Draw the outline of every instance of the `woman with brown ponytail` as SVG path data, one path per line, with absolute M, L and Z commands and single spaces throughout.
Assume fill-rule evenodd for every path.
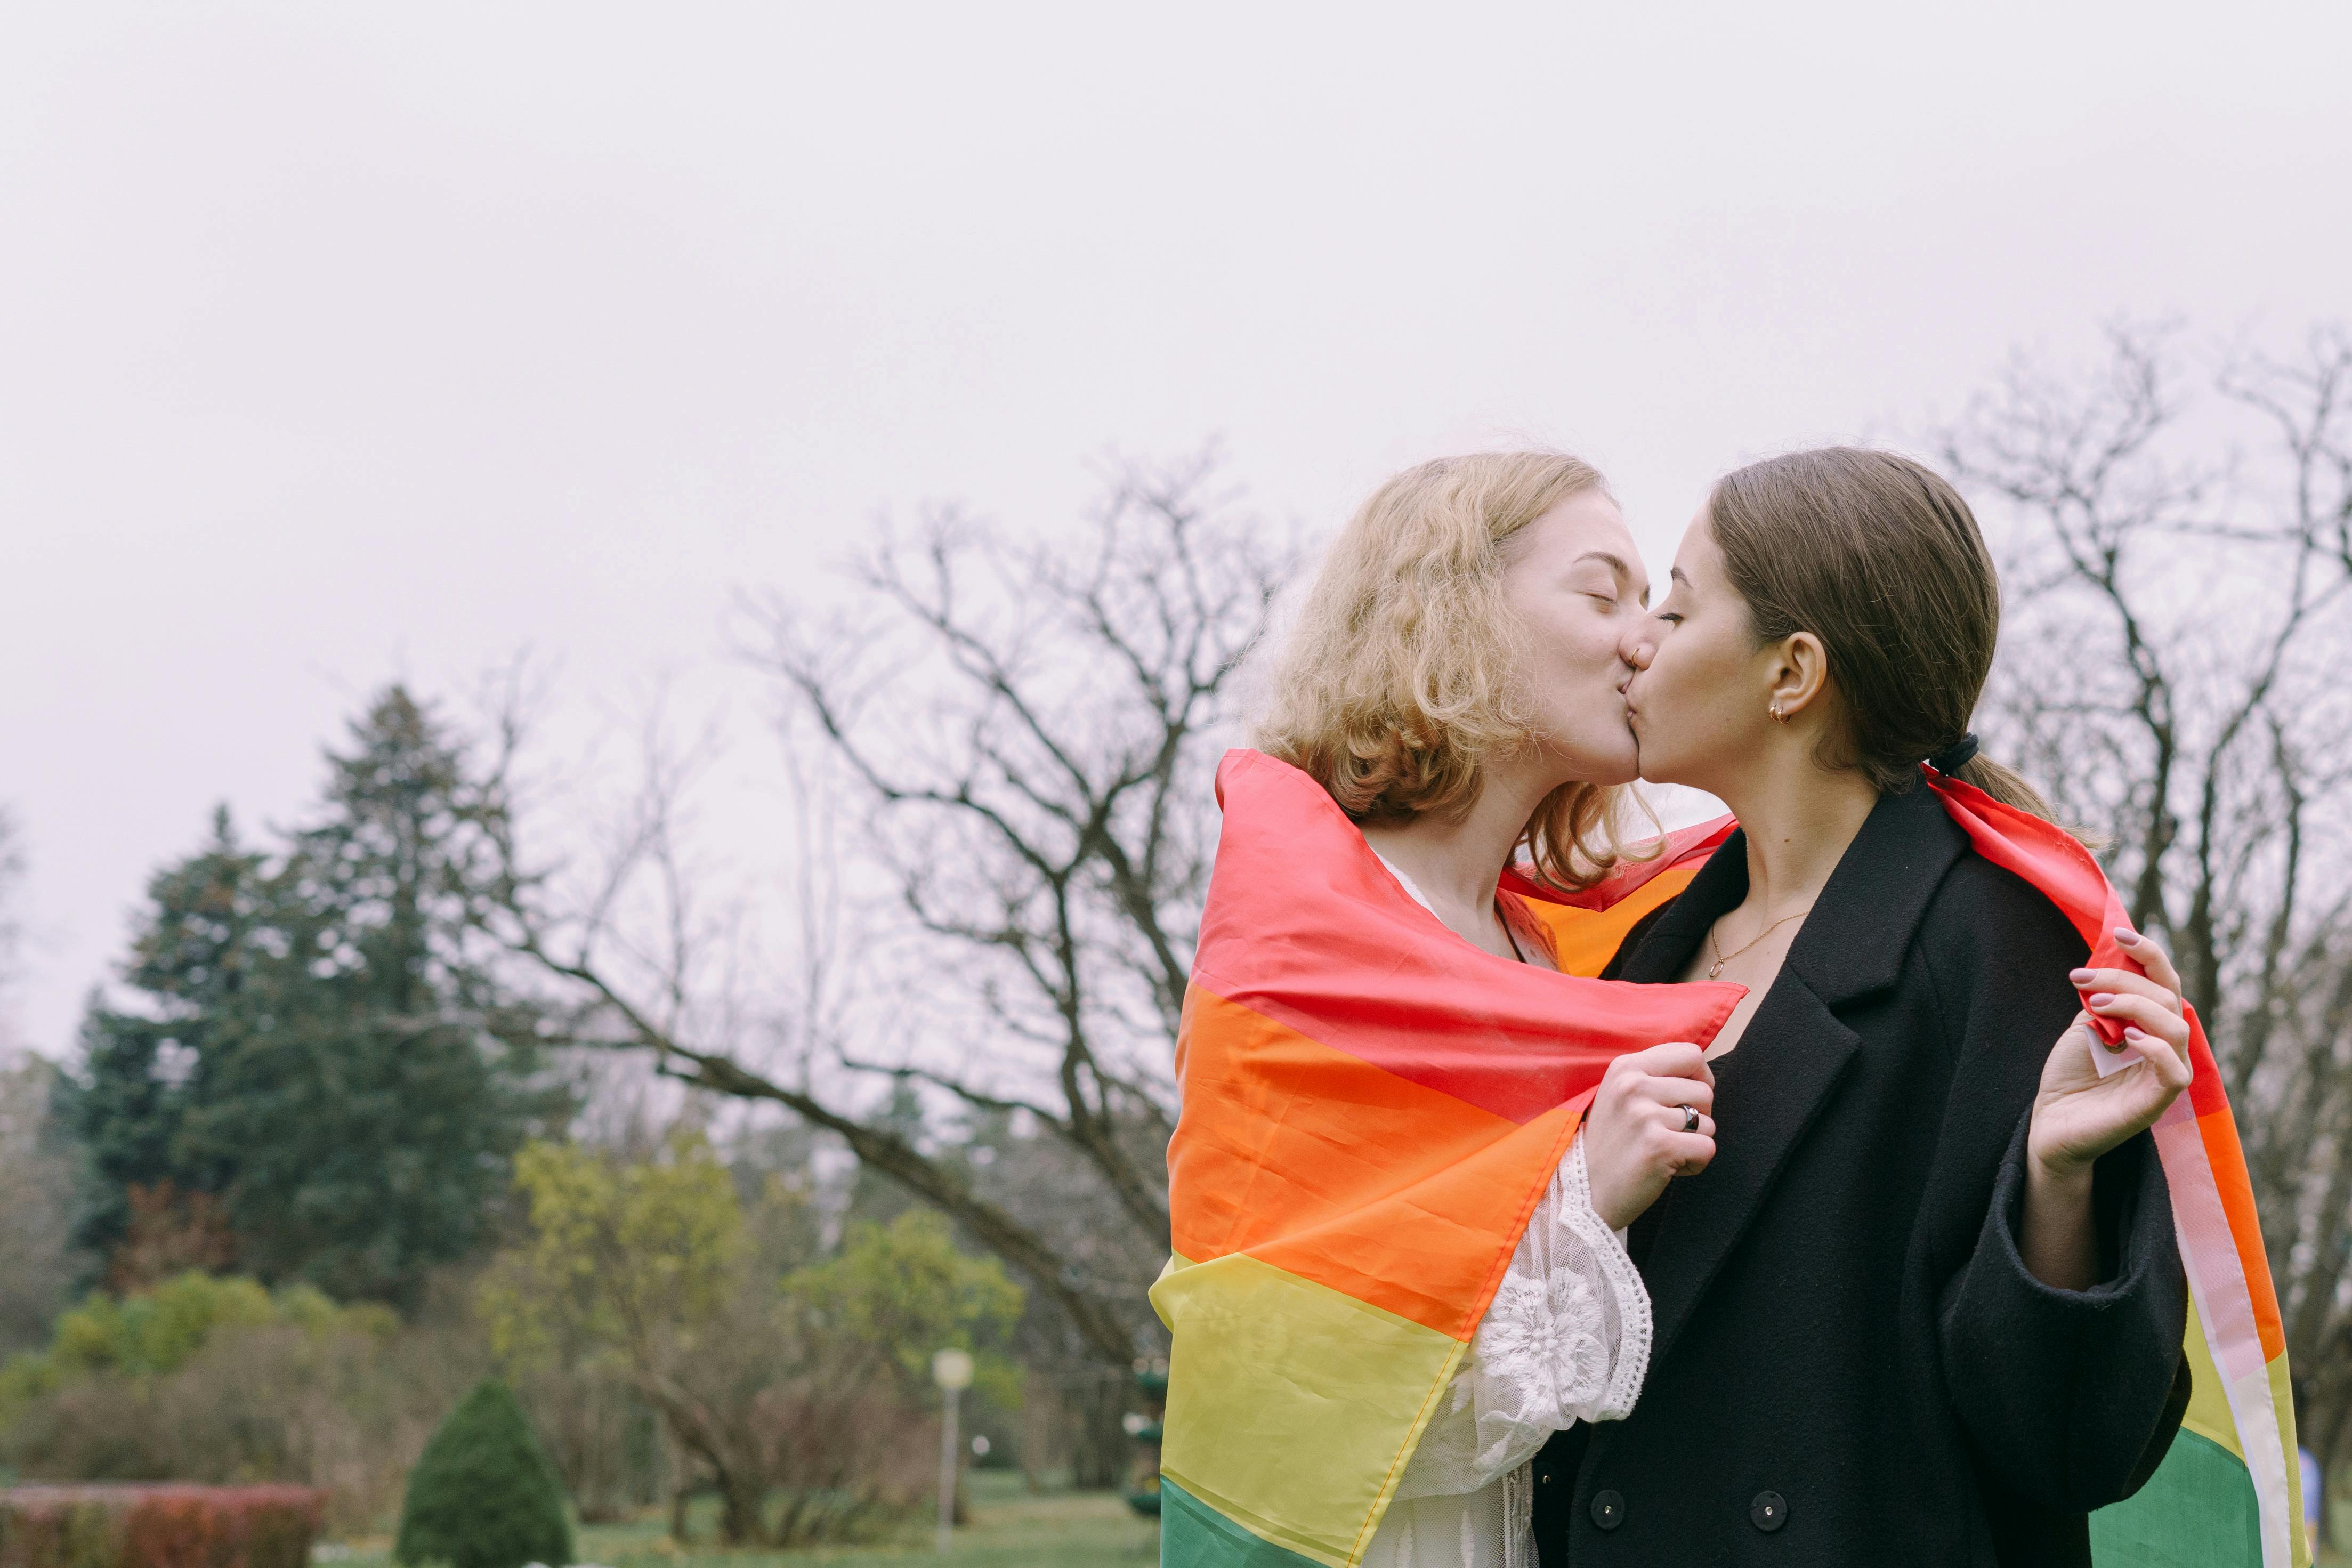
M 2152 942 L 2126 945 L 2149 973 L 2084 970 L 2086 943 L 2045 897 L 1978 855 L 1923 780 L 1922 764 L 2046 817 L 2030 786 L 1979 752 L 1969 724 L 1996 648 L 2000 588 L 1968 506 L 1932 471 L 1890 454 L 1831 448 L 1757 463 L 1721 480 L 1682 542 L 1667 597 L 1621 645 L 1643 778 L 1694 785 L 1721 797 L 1743 825 L 1680 896 L 1632 931 L 1608 974 L 1642 983 L 1721 978 L 1750 988 L 1714 1048 L 1718 1152 L 1706 1171 L 1675 1182 L 1630 1232 L 1656 1325 L 1646 1385 L 1629 1418 L 1561 1433 L 1535 1463 L 1535 1529 L 1545 1563 L 2089 1564 L 2088 1512 L 2131 1493 L 2162 1460 L 2187 1404 L 2183 1284 L 2163 1174 L 2147 1130 L 2189 1080 L 2177 976 Z M 2132 1065 L 2102 1076 L 2084 1007 L 2126 1024 Z

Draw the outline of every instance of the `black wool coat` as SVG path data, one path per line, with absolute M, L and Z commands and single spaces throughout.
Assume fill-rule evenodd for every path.
M 1536 1534 L 1545 1568 L 1626 1564 L 2087 1565 L 2087 1512 L 2135 1491 L 2166 1453 L 2188 1400 L 2184 1280 L 2153 1139 L 2138 1135 L 2097 1162 L 2093 1177 L 2102 1283 L 2082 1293 L 2049 1289 L 2028 1273 L 2018 1252 L 2026 1123 L 2044 1059 L 2080 1006 L 2066 974 L 2086 959 L 2085 945 L 2046 897 L 1975 854 L 1930 791 L 1917 787 L 1883 797 L 1832 876 L 1736 1049 L 1716 1061 L 1717 1153 L 1706 1172 L 1676 1181 L 1633 1228 L 1630 1244 L 1652 1295 L 1654 1340 L 1647 1379 L 1630 1418 L 1562 1432 L 1536 1458 Z M 1609 973 L 1638 983 L 1677 980 L 1717 919 L 1746 896 L 1745 839 L 1735 835 L 1683 892 L 1632 931 Z

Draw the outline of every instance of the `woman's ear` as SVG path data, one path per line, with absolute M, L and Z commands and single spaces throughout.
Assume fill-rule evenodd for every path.
M 1800 630 L 1783 640 L 1776 647 L 1777 662 L 1772 673 L 1770 699 L 1775 715 L 1786 721 L 1795 718 L 1819 700 L 1828 683 L 1828 664 L 1825 647 L 1813 633 Z

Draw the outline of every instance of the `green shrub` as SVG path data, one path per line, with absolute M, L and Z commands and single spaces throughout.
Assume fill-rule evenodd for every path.
M 170 1373 L 184 1363 L 218 1329 L 268 1323 L 274 1316 L 270 1296 L 258 1283 L 244 1278 L 221 1278 L 191 1271 L 120 1301 L 99 1294 L 58 1319 L 51 1354 L 61 1371 L 116 1370 L 127 1373 Z
M 273 1295 L 254 1279 L 190 1271 L 120 1300 L 98 1292 L 58 1317 L 48 1349 L 19 1354 L 0 1368 L 0 1423 L 11 1419 L 23 1405 L 83 1379 L 108 1373 L 139 1380 L 167 1376 L 182 1369 L 206 1346 L 235 1331 L 289 1323 L 318 1338 L 340 1331 L 390 1338 L 399 1322 L 390 1310 L 371 1302 L 343 1307 L 304 1283 L 287 1286 Z
M 410 1475 L 394 1555 L 405 1564 L 444 1563 L 449 1568 L 520 1568 L 528 1563 L 563 1565 L 572 1561 L 572 1535 L 561 1481 L 512 1394 L 501 1382 L 488 1380 L 477 1387 L 435 1433 Z

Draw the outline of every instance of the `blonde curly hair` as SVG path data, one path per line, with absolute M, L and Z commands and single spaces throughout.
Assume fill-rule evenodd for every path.
M 1502 595 L 1505 542 L 1572 496 L 1608 488 L 1597 469 L 1568 454 L 1519 450 L 1434 459 L 1393 477 L 1373 492 L 1335 542 L 1267 678 L 1267 700 L 1254 737 L 1258 749 L 1310 774 L 1356 823 L 1408 821 L 1427 813 L 1459 817 L 1478 799 L 1488 763 L 1528 743 L 1536 733 L 1520 679 L 1523 632 Z M 1538 879 L 1562 891 L 1591 886 L 1623 855 L 1616 829 L 1624 787 L 1570 782 L 1548 794 L 1528 820 L 1521 838 Z

